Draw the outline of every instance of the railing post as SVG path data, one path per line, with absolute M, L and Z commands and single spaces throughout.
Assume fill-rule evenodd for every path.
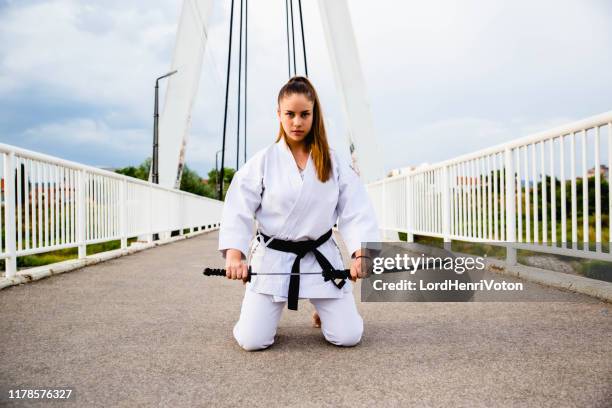
M 449 179 L 448 166 L 443 166 L 442 173 L 443 180 L 442 181 L 442 206 L 443 204 L 442 225 L 443 239 L 444 243 L 451 243 L 450 234 L 450 206 L 449 183 Z
M 5 155 L 4 168 L 5 194 L 4 196 L 5 202 L 5 238 L 6 252 L 8 256 L 5 260 L 5 277 L 10 278 L 15 276 L 17 269 L 16 247 L 15 216 L 15 198 L 16 194 L 15 181 L 15 155 L 13 151 Z
M 148 230 L 146 236 L 146 242 L 149 243 L 153 242 L 153 186 L 149 186 L 148 191 L 148 216 L 149 221 Z
M 386 240 L 387 231 L 386 230 L 386 193 L 386 183 L 384 179 L 382 182 L 382 195 L 381 199 L 382 205 L 382 218 L 381 222 L 382 236 L 382 240 Z
M 78 259 L 86 258 L 86 227 L 87 229 L 86 220 L 86 189 L 87 175 L 84 170 L 78 170 L 78 182 L 77 205 L 77 223 L 76 227 L 77 231 L 78 255 Z
M 511 266 L 517 264 L 517 259 L 516 248 L 510 245 L 516 241 L 516 208 L 515 177 L 512 154 L 512 150 L 506 146 L 505 151 L 505 183 L 506 231 L 506 246 L 507 250 L 506 261 L 507 265 Z
M 414 242 L 414 233 L 413 235 L 414 227 L 414 198 L 412 192 L 413 183 L 412 176 L 406 174 L 406 201 L 407 223 L 407 242 L 411 243 Z
M 120 189 L 120 226 L 121 248 L 123 249 L 127 248 L 127 180 L 121 180 Z
M 179 236 L 183 236 L 185 234 L 183 233 L 184 227 L 184 199 L 185 199 L 184 195 L 180 195 L 179 198 L 179 205 L 180 209 L 179 216 L 179 228 L 180 226 L 179 232 Z

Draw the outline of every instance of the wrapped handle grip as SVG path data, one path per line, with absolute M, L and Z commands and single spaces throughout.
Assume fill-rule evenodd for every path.
M 226 269 L 220 268 L 205 268 L 204 272 L 202 273 L 206 276 L 221 276 L 225 277 L 226 275 Z M 249 267 L 248 270 L 248 276 L 246 281 L 249 282 L 251 281 L 251 267 Z
M 217 268 L 205 268 L 204 272 L 202 273 L 206 276 L 226 276 L 226 271 L 225 269 Z

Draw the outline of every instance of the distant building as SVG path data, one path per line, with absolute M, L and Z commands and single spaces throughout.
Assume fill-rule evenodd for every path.
M 455 180 L 456 181 L 456 185 L 473 185 L 475 186 L 480 185 L 487 186 L 486 176 L 484 175 L 480 179 L 477 177 L 475 177 L 457 176 Z
M 26 183 L 21 183 L 21 192 L 16 191 L 16 198 L 20 196 L 21 198 L 22 205 L 26 205 L 26 197 L 27 199 L 27 204 L 31 205 L 42 200 L 47 200 L 47 196 L 50 202 L 56 200 L 67 202 L 73 201 L 76 197 L 76 187 L 65 184 L 61 186 L 61 181 L 42 183 L 37 183 L 30 181 L 27 184 L 27 194 L 26 191 Z M 5 188 L 4 179 L 1 179 L 0 184 L 1 199 L 0 204 L 4 205 L 5 201 Z M 16 183 L 15 188 L 19 187 Z
M 422 164 L 418 166 L 409 166 L 401 168 L 396 169 L 392 169 L 387 175 L 387 177 L 392 177 L 404 174 L 406 174 L 415 170 L 419 168 L 419 167 L 428 166 L 428 164 Z

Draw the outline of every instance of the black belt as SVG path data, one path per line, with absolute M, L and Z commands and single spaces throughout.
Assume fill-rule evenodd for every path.
M 334 268 L 330 263 L 317 248 L 328 240 L 332 234 L 332 228 L 316 240 L 296 241 L 287 241 L 274 238 L 271 241 L 269 236 L 259 233 L 267 243 L 266 247 L 283 252 L 290 252 L 297 255 L 292 266 L 288 294 L 288 309 L 293 310 L 298 310 L 298 304 L 300 277 L 299 273 L 301 260 L 308 252 L 313 252 L 317 261 L 322 268 L 324 280 L 326 281 L 331 280 L 337 288 L 341 289 L 345 283 L 345 279 L 337 281 L 333 278 L 333 273 Z

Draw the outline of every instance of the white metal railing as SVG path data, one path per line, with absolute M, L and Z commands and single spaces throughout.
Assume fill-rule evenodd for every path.
M 612 158 L 612 111 L 563 126 L 412 171 L 368 184 L 368 190 L 378 215 L 382 230 L 406 233 L 410 242 L 415 234 L 442 238 L 447 242 L 454 240 L 474 242 L 510 242 L 508 254 L 509 261 L 514 263 L 517 249 L 525 249 L 571 256 L 612 261 L 611 253 L 610 216 L 612 212 L 612 193 L 601 187 L 605 180 L 610 185 Z M 603 202 L 602 190 L 608 192 L 608 198 Z
M 149 243 L 155 233 L 167 234 L 171 231 L 189 229 L 190 232 L 217 227 L 221 219 L 222 202 L 181 191 L 168 188 L 126 176 L 7 145 L 0 143 L 0 159 L 2 163 L 2 202 L 3 215 L 0 219 L 0 259 L 5 259 L 5 277 L 15 276 L 17 257 L 74 247 L 78 247 L 78 258 L 86 257 L 86 245 L 121 239 L 121 248 L 127 248 L 127 237 L 144 236 Z

